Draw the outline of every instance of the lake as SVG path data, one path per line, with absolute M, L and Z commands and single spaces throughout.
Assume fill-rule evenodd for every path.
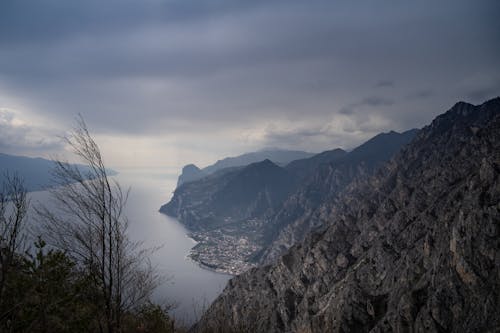
M 155 292 L 154 301 L 161 302 L 173 303 L 177 306 L 170 312 L 178 322 L 189 324 L 195 321 L 202 311 L 222 290 L 231 276 L 203 269 L 187 257 L 189 251 L 196 243 L 186 235 L 188 231 L 175 219 L 158 212 L 159 207 L 169 200 L 176 185 L 177 176 L 164 173 L 156 169 L 151 170 L 121 170 L 118 175 L 114 176 L 124 188 L 130 187 L 131 191 L 126 208 L 126 213 L 130 221 L 129 234 L 133 240 L 143 241 L 146 248 L 161 246 L 150 258 L 152 262 L 164 276 L 168 278 Z M 48 192 L 40 191 L 29 194 L 33 203 L 47 201 Z

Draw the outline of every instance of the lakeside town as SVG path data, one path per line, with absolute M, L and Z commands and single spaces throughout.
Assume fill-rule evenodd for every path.
M 190 251 L 189 257 L 196 262 L 200 264 L 201 267 L 221 273 L 236 275 L 240 274 L 255 266 L 249 259 L 262 248 L 255 240 L 246 235 L 242 235 L 242 232 L 237 232 L 236 227 L 227 226 L 223 229 L 192 232 L 188 235 L 198 243 Z

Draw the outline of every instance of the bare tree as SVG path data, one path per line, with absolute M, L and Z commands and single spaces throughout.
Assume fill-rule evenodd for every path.
M 27 191 L 23 184 L 23 180 L 16 174 L 13 175 L 5 174 L 0 196 L 0 306 L 2 303 L 2 298 L 9 273 L 14 261 L 16 253 L 23 252 L 22 248 L 25 244 L 25 240 L 26 234 L 24 233 L 25 225 L 25 219 L 28 207 Z
M 36 209 L 39 214 L 45 239 L 51 244 L 67 251 L 89 276 L 95 288 L 100 291 L 95 300 L 102 310 L 99 317 L 101 332 L 120 332 L 124 313 L 147 302 L 159 281 L 159 276 L 148 260 L 148 254 L 152 251 L 142 248 L 142 244 L 131 240 L 127 234 L 128 222 L 124 213 L 129 191 L 124 191 L 118 183 L 109 176 L 98 146 L 92 137 L 81 115 L 77 120 L 77 125 L 64 140 L 73 151 L 87 166 L 87 171 L 66 162 L 57 161 L 53 174 L 57 186 L 50 190 L 53 201 L 52 207 L 43 206 Z

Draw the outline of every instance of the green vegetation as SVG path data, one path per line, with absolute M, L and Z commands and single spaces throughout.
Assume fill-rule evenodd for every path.
M 103 332 L 104 328 L 102 324 L 103 312 L 100 304 L 96 300 L 102 299 L 101 291 L 92 284 L 93 277 L 86 273 L 64 252 L 60 250 L 46 250 L 46 243 L 39 238 L 35 243 L 35 254 L 15 254 L 5 277 L 4 291 L 0 300 L 0 332 L 49 332 L 53 333 L 74 332 Z M 128 333 L 137 332 L 165 333 L 177 331 L 172 320 L 168 317 L 168 308 L 148 302 L 136 309 L 124 313 L 122 319 L 123 323 L 118 332 Z

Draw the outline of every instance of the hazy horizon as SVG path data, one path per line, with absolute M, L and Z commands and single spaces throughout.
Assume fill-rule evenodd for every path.
M 84 116 L 110 168 L 159 168 L 174 173 L 187 163 L 206 166 L 221 158 L 270 147 L 318 152 L 339 147 L 349 150 L 380 132 L 401 131 L 422 127 L 459 100 L 477 104 L 500 94 L 500 24 L 497 17 L 500 10 L 499 1 L 424 1 L 405 3 L 386 0 L 377 2 L 323 1 L 216 1 L 110 1 L 104 5 L 99 1 L 71 2 L 52 0 L 44 2 L 5 1 L 0 4 L 0 152 L 28 156 L 50 157 L 65 154 L 65 148 L 57 138 L 72 127 L 77 114 Z

